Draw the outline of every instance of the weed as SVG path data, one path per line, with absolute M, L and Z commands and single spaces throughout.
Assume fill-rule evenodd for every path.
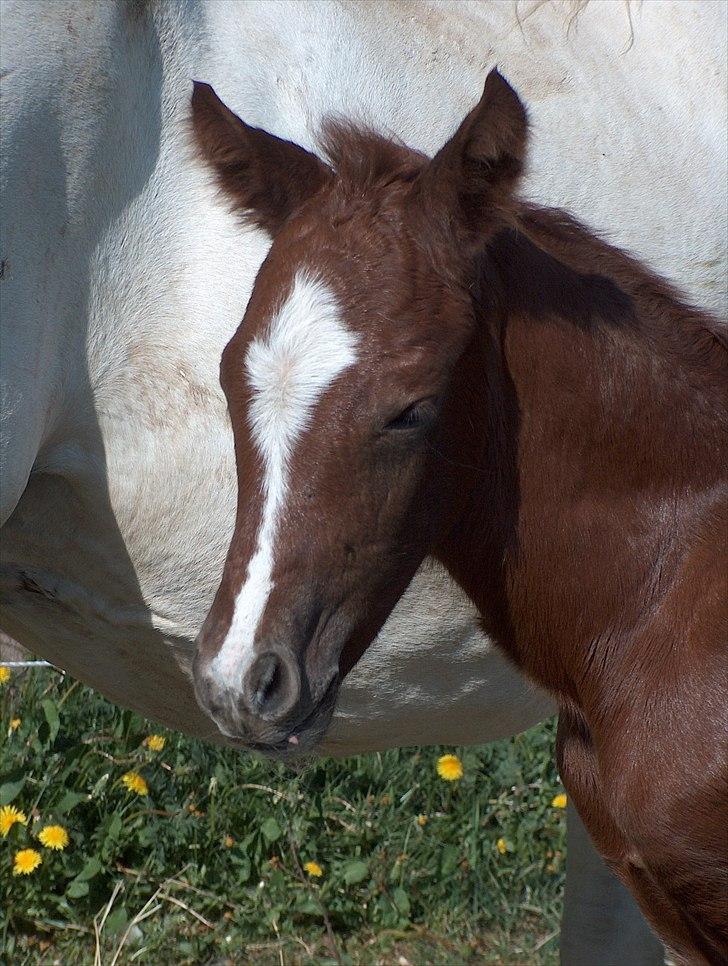
M 14 675 L 0 687 L 2 746 L 0 753 L 0 806 L 13 805 L 28 821 L 15 821 L 0 840 L 0 943 L 13 964 L 61 961 L 66 966 L 85 964 L 310 963 L 555 963 L 563 865 L 565 819 L 553 757 L 553 723 L 484 747 L 408 749 L 341 760 L 325 759 L 295 773 L 281 764 L 165 732 L 130 711 L 117 708 L 91 690 L 46 670 Z M 26 874 L 13 874 L 16 853 L 25 849 L 37 850 L 42 862 Z

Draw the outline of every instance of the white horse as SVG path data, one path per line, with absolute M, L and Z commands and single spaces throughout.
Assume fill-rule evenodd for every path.
M 197 707 L 190 682 L 193 644 L 219 581 L 234 519 L 236 475 L 224 399 L 218 385 L 219 354 L 240 320 L 268 239 L 235 220 L 190 147 L 188 105 L 192 78 L 206 79 L 244 119 L 313 149 L 321 117 L 330 112 L 371 122 L 426 150 L 438 145 L 477 94 L 485 65 L 497 61 L 526 95 L 541 134 L 527 185 L 534 199 L 571 208 L 591 224 L 608 228 L 616 244 L 636 249 L 638 236 L 650 241 L 638 254 L 714 310 L 725 305 L 724 211 L 725 23 L 718 3 L 652 3 L 631 11 L 614 2 L 592 2 L 573 20 L 573 4 L 440 3 L 148 0 L 35 3 L 4 0 L 2 31 L 2 439 L 0 443 L 3 628 L 27 646 L 122 704 L 189 734 L 215 741 L 225 740 Z M 422 571 L 364 660 L 347 678 L 323 753 L 352 753 L 405 744 L 482 742 L 522 730 L 551 713 L 549 699 L 528 686 L 492 649 L 477 627 L 473 611 L 439 570 Z M 586 884 L 567 887 L 566 958 L 573 962 L 657 962 L 656 946 L 578 837 L 570 851 Z M 685 158 L 681 134 L 687 125 L 700 150 Z M 633 211 L 619 227 L 608 223 L 607 211 Z M 631 92 L 639 75 L 641 99 Z

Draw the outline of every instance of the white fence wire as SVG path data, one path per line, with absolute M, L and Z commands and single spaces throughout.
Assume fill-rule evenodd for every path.
M 45 667 L 55 667 L 50 662 L 39 660 L 34 661 L 0 661 L 0 667 L 15 668 L 38 667 L 42 666 Z M 57 670 L 62 673 L 61 669 L 55 668 Z
M 28 652 L 11 637 L 0 630 L 0 668 L 16 669 L 21 670 L 28 668 L 43 667 L 50 667 L 60 671 L 61 669 L 57 668 L 49 661 L 37 659 L 33 659 L 32 652 Z

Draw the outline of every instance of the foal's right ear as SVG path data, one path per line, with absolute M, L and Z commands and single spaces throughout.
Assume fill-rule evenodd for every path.
M 528 125 L 525 107 L 515 91 L 497 70 L 493 68 L 488 75 L 480 101 L 462 122 L 456 132 L 424 169 L 420 178 L 420 198 L 427 210 L 444 220 L 448 228 L 468 247 L 479 247 L 507 217 L 513 203 L 513 194 L 522 173 L 526 150 Z
M 223 103 L 209 84 L 195 81 L 191 103 L 194 135 L 203 156 L 212 167 L 222 188 L 236 206 L 248 213 L 252 221 L 272 235 L 276 234 L 293 212 L 332 178 L 329 169 L 316 157 L 299 146 L 246 124 Z

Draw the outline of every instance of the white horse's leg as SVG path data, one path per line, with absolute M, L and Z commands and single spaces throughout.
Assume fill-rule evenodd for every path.
M 569 802 L 567 820 L 567 870 L 560 945 L 562 966 L 664 966 L 664 948 L 647 924 L 632 896 L 611 872 L 598 854 L 574 807 Z

